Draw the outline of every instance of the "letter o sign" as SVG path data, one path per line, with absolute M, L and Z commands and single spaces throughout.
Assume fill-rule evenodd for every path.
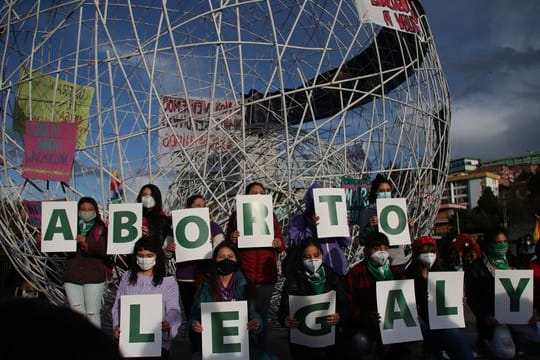
M 406 213 L 402 209 L 402 208 L 396 205 L 388 205 L 382 209 L 380 215 L 379 224 L 386 234 L 395 235 L 402 233 L 406 229 L 407 221 L 407 217 Z M 389 216 L 394 212 L 398 219 L 397 226 L 391 227 L 389 220 Z

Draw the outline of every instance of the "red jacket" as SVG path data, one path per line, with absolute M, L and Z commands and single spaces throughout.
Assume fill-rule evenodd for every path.
M 278 248 L 243 248 L 239 249 L 241 258 L 241 269 L 248 280 L 254 284 L 273 284 L 277 281 L 278 273 L 277 264 L 278 254 L 284 250 L 285 246 L 283 236 L 278 218 L 274 212 L 273 216 L 274 230 L 274 238 L 280 239 L 280 244 Z M 231 235 L 237 228 L 237 219 L 236 212 L 232 212 L 227 224 L 227 229 L 225 238 L 230 241 Z

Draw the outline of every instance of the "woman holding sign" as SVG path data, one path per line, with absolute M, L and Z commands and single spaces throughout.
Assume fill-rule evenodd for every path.
M 256 340 L 252 337 L 261 331 L 262 325 L 260 315 L 256 312 L 253 301 L 254 295 L 254 290 L 240 269 L 241 267 L 241 260 L 239 252 L 235 244 L 225 241 L 215 247 L 213 253 L 210 268 L 203 281 L 199 286 L 196 294 L 189 319 L 191 344 L 193 353 L 198 353 L 202 351 L 202 343 L 201 334 L 204 330 L 201 324 L 201 303 L 225 301 L 248 301 L 248 322 L 246 326 L 250 332 L 250 351 L 255 351 Z
M 319 218 L 315 212 L 313 189 L 322 187 L 316 183 L 309 188 L 304 197 L 305 209 L 303 212 L 297 214 L 292 218 L 289 230 L 289 238 L 292 246 L 291 250 L 294 254 L 294 247 L 301 246 L 305 239 L 312 238 L 317 238 L 317 225 Z M 351 237 L 332 237 L 330 238 L 319 239 L 323 252 L 323 257 L 324 263 L 331 267 L 339 276 L 344 276 L 348 270 L 348 263 L 343 250 L 350 245 L 352 241 Z
M 181 312 L 178 300 L 179 296 L 178 286 L 174 276 L 166 276 L 166 263 L 164 252 L 160 244 L 148 237 L 141 237 L 135 244 L 129 270 L 124 273 L 120 281 L 112 309 L 113 329 L 113 336 L 118 340 L 120 336 L 120 304 L 123 295 L 135 295 L 158 294 L 162 294 L 162 305 L 163 311 L 161 327 L 163 333 L 162 338 L 162 352 L 161 359 L 168 359 L 169 351 L 173 340 L 176 335 L 182 319 Z
M 178 282 L 184 311 L 188 314 L 190 313 L 196 288 L 196 281 L 203 277 L 208 270 L 208 267 L 210 262 L 209 258 L 204 260 L 194 260 L 176 263 L 176 278 Z M 210 219 L 210 238 L 213 248 L 224 240 L 224 233 L 220 225 Z M 203 196 L 197 194 L 189 197 L 186 201 L 186 208 L 205 208 L 207 205 L 206 201 Z M 176 249 L 176 243 L 173 241 L 167 243 L 166 250 L 174 256 Z
M 142 186 L 136 200 L 137 203 L 142 203 L 143 208 L 142 235 L 153 239 L 161 244 L 163 244 L 167 236 L 172 235 L 172 218 L 164 212 L 161 192 L 157 186 L 153 184 L 147 184 Z
M 367 235 L 370 233 L 378 232 L 379 220 L 377 216 L 377 206 L 376 208 L 377 199 L 388 199 L 392 198 L 393 186 L 390 180 L 379 173 L 372 182 L 370 192 L 368 198 L 369 202 L 369 206 L 360 211 L 359 236 L 362 245 L 366 240 Z M 405 266 L 410 260 L 411 256 L 411 249 L 410 245 L 396 245 L 388 249 L 392 265 L 401 265 Z M 409 217 L 408 221 L 409 227 L 413 226 L 414 222 Z
M 495 270 L 511 270 L 507 259 L 508 247 L 508 240 L 506 232 L 502 229 L 496 229 L 486 233 L 485 239 L 486 243 L 482 256 L 474 261 L 465 272 L 465 287 L 467 302 L 476 318 L 477 331 L 478 335 L 477 342 L 478 349 L 500 358 L 513 358 L 516 353 L 516 344 L 520 346 L 520 351 L 533 349 L 536 353 L 540 347 L 540 338 L 533 325 L 508 325 L 499 323 L 495 316 Z M 538 318 L 531 314 L 531 323 Z
M 247 279 L 256 286 L 256 290 L 257 300 L 256 309 L 263 319 L 263 328 L 260 336 L 261 346 L 266 349 L 266 340 L 268 332 L 268 311 L 275 284 L 277 282 L 278 272 L 277 262 L 279 253 L 283 252 L 285 247 L 280 224 L 278 218 L 273 212 L 274 238 L 272 242 L 272 247 L 246 248 L 239 249 L 242 262 L 241 268 Z M 227 224 L 226 239 L 237 244 L 240 233 L 237 227 L 237 216 L 236 211 L 231 214 Z M 246 188 L 246 195 L 265 195 L 266 191 L 263 185 L 257 182 L 252 182 Z
M 459 328 L 455 328 L 430 330 L 430 326 L 428 308 L 428 277 L 430 272 L 443 270 L 438 260 L 437 245 L 435 239 L 430 236 L 421 236 L 413 242 L 413 252 L 412 261 L 407 270 L 407 274 L 410 279 L 414 279 L 415 287 L 415 295 L 417 308 L 421 327 L 424 339 L 424 349 L 427 354 L 433 351 L 445 351 L 448 355 L 450 359 L 459 359 L 470 360 L 474 359 L 472 347 L 469 341 Z
M 281 300 L 278 312 L 278 319 L 281 325 L 290 329 L 297 328 L 304 319 L 297 319 L 290 312 L 289 295 L 301 296 L 318 295 L 335 291 L 336 301 L 336 312 L 328 315 L 324 319 L 327 325 L 335 326 L 336 336 L 334 345 L 323 347 L 314 347 L 292 343 L 289 337 L 289 350 L 293 359 L 300 359 L 321 360 L 334 358 L 342 347 L 341 340 L 341 325 L 347 317 L 348 306 L 341 277 L 323 262 L 323 252 L 320 242 L 313 238 L 307 238 L 300 246 L 299 251 L 301 255 L 296 262 L 292 264 L 286 277 L 281 296 Z
M 82 197 L 78 202 L 78 219 L 77 248 L 75 253 L 69 253 L 64 265 L 63 276 L 64 287 L 69 304 L 75 310 L 83 314 L 91 322 L 99 328 L 101 327 L 101 311 L 106 273 L 106 264 L 107 230 L 105 224 L 100 216 L 97 203 L 92 197 Z
M 395 355 L 404 348 L 399 344 L 383 345 L 380 334 L 379 325 L 381 317 L 377 309 L 376 283 L 380 281 L 405 279 L 405 275 L 400 267 L 391 266 L 389 260 L 389 240 L 385 234 L 377 232 L 368 233 L 365 243 L 364 252 L 364 260 L 356 265 L 348 272 L 345 282 L 345 289 L 350 308 L 350 320 L 346 325 L 347 335 L 351 342 L 349 358 L 356 359 L 360 356 L 368 356 L 373 355 L 391 359 Z

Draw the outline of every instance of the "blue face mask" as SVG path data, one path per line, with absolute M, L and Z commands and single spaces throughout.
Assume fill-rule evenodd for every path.
M 389 191 L 387 192 L 377 192 L 377 199 L 390 199 L 392 197 L 392 193 Z

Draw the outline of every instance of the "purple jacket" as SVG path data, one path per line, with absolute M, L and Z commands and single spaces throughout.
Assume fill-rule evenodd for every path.
M 176 277 L 177 281 L 184 281 L 193 282 L 198 275 L 204 275 L 207 269 L 210 259 L 206 259 L 202 260 L 194 260 L 182 262 L 176 264 Z M 220 242 L 224 240 L 224 233 L 222 229 L 218 224 L 213 221 L 210 221 L 210 227 L 212 246 L 214 247 Z
M 306 206 L 306 210 L 295 215 L 292 219 L 289 228 L 289 238 L 291 246 L 300 246 L 305 239 L 310 237 L 317 238 L 317 233 L 316 226 L 312 223 L 311 218 L 314 212 L 313 195 L 313 188 L 319 188 L 319 184 L 315 184 L 310 187 L 306 193 L 304 200 Z M 344 249 L 352 244 L 352 238 L 350 237 L 336 237 L 319 239 L 323 252 L 323 262 L 333 269 L 338 275 L 345 275 L 348 271 L 348 263 L 344 253 Z

